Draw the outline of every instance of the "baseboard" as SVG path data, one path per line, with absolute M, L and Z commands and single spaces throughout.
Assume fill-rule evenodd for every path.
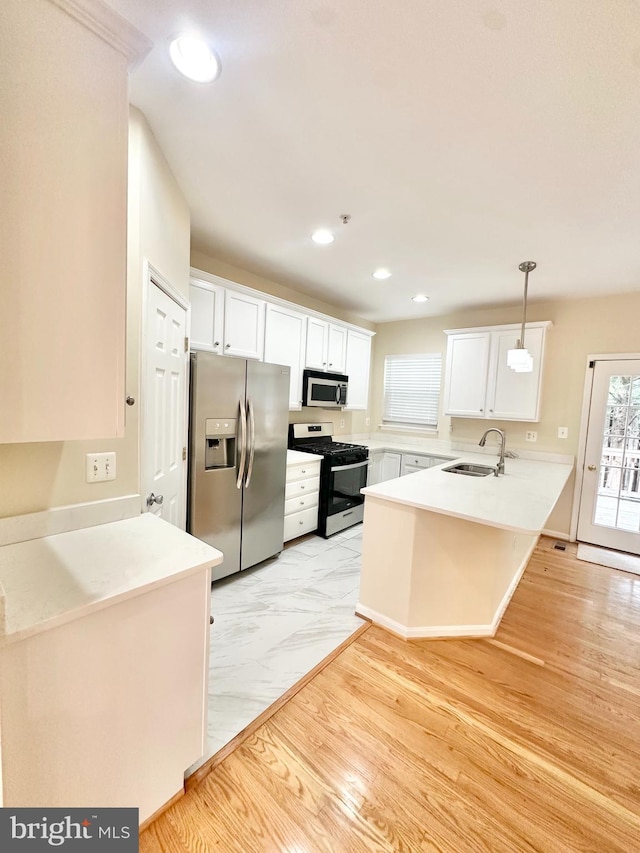
M 494 624 L 428 626 L 408 627 L 359 603 L 356 606 L 356 614 L 369 620 L 376 625 L 403 639 L 416 639 L 476 637 L 492 637 L 495 632 Z
M 141 509 L 141 495 L 134 494 L 103 500 L 56 507 L 39 512 L 4 518 L 0 519 L 0 546 L 8 545 L 122 520 L 140 515 Z
M 185 795 L 185 789 L 183 786 L 175 795 L 141 823 L 138 831 L 140 835 L 143 832 L 157 819 L 177 802 Z
M 541 533 L 541 535 L 562 541 L 571 541 L 571 538 L 569 534 L 562 532 L 545 529 Z

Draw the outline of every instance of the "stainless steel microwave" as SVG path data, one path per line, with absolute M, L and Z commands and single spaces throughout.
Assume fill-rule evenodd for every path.
M 328 409 L 345 407 L 347 400 L 348 376 L 340 374 L 311 370 L 303 370 L 303 406 L 318 407 Z

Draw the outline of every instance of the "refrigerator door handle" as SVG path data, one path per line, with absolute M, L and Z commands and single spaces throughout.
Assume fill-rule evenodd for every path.
M 236 483 L 237 489 L 241 489 L 245 470 L 247 443 L 247 418 L 243 398 L 239 402 L 241 433 L 240 441 L 241 443 L 241 454 Z
M 253 405 L 251 398 L 247 398 L 248 408 L 249 434 L 249 458 L 245 486 L 249 487 L 252 475 L 255 451 L 255 417 Z

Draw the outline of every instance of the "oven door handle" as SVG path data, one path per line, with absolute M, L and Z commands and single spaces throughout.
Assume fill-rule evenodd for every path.
M 368 459 L 361 462 L 356 463 L 348 465 L 339 465 L 335 467 L 331 467 L 331 472 L 344 471 L 358 468 L 363 467 L 368 465 Z

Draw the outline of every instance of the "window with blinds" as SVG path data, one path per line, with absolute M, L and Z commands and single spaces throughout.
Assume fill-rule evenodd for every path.
M 438 424 L 439 402 L 441 382 L 442 354 L 438 353 L 426 353 L 428 354 L 389 355 L 385 357 L 383 423 L 436 429 Z

